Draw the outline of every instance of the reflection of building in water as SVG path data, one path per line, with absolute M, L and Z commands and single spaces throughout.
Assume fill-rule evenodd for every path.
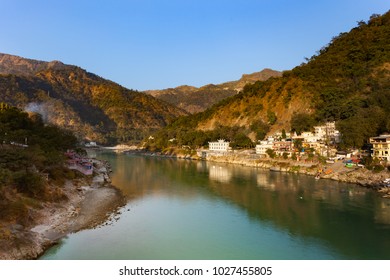
M 209 172 L 209 177 L 210 179 L 225 183 L 230 181 L 232 176 L 232 173 L 226 168 L 219 166 L 214 166 L 214 165 L 210 167 Z
M 264 173 L 258 173 L 257 176 L 257 185 L 262 188 L 270 190 L 275 190 L 284 191 L 288 190 L 290 191 L 294 191 L 294 192 L 298 190 L 300 185 L 299 176 L 295 176 L 291 174 L 286 174 L 278 172 L 266 172 Z
M 260 173 L 258 174 L 257 175 L 257 182 L 258 186 L 265 189 L 274 190 L 276 186 L 273 182 L 271 182 L 269 174 L 265 173 Z
M 197 161 L 196 166 L 197 171 L 200 172 L 206 172 L 208 170 L 208 166 L 206 161 Z
M 97 156 L 96 150 L 88 149 L 87 148 L 87 153 L 88 157 L 92 158 L 96 158 Z
M 375 221 L 378 223 L 386 224 L 390 224 L 390 201 L 387 199 L 383 199 L 381 202 L 375 210 Z

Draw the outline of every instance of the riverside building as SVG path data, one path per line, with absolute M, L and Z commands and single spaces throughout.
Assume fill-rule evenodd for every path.
M 230 149 L 230 142 L 228 142 L 222 139 L 221 139 L 216 142 L 209 142 L 209 151 L 220 152 L 228 152 Z
M 374 158 L 377 158 L 381 160 L 387 160 L 388 163 L 390 163 L 390 134 L 385 134 L 387 135 L 381 135 L 376 137 L 372 137 L 370 138 L 370 142 L 373 146 L 373 153 L 370 155 Z

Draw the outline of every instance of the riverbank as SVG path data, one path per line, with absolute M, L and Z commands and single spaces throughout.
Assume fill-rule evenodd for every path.
M 255 154 L 252 154 L 245 151 L 238 151 L 227 153 L 208 153 L 203 157 L 198 154 L 191 153 L 183 151 L 171 151 L 163 153 L 157 153 L 141 150 L 127 152 L 149 156 L 153 156 L 175 158 L 197 160 L 204 160 L 212 162 L 235 164 L 251 167 L 266 169 L 275 172 L 283 172 L 299 174 L 303 174 L 311 176 L 318 176 L 319 179 L 328 179 L 342 182 L 355 184 L 375 190 L 383 197 L 390 198 L 390 187 L 383 186 L 383 181 L 390 177 L 390 172 L 386 170 L 379 172 L 375 172 L 359 167 L 355 167 L 349 168 L 341 161 L 329 164 L 323 164 L 313 161 L 299 161 L 288 159 L 281 159 L 261 158 Z
M 121 192 L 112 186 L 110 182 L 108 166 L 104 162 L 94 159 L 93 163 L 95 167 L 95 171 L 93 177 L 83 177 L 76 179 L 66 181 L 63 188 L 64 196 L 67 198 L 57 202 L 46 202 L 35 209 L 31 209 L 29 226 L 23 226 L 19 224 L 4 225 L 2 229 L 4 233 L 0 241 L 0 259 L 35 259 L 44 253 L 46 249 L 55 244 L 62 238 L 69 234 L 83 229 L 95 227 L 107 220 L 112 213 L 116 213 L 119 207 L 124 206 L 125 200 Z

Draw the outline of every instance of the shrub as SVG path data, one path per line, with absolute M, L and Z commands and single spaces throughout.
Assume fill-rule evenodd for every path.
M 74 179 L 76 176 L 74 171 L 67 168 L 63 166 L 57 166 L 50 168 L 48 172 L 49 172 L 49 177 L 58 185 L 62 185 L 64 184 L 66 179 Z
M 29 215 L 28 207 L 26 205 L 21 199 L 15 201 L 10 203 L 8 208 L 7 209 L 7 219 L 16 221 L 16 223 L 24 225 L 26 225 L 28 221 Z
M 272 111 L 268 110 L 267 115 L 269 124 L 272 125 L 276 123 L 277 119 L 277 118 L 276 114 Z
M 13 182 L 15 185 L 18 191 L 26 194 L 33 197 L 43 197 L 45 196 L 45 192 L 46 186 L 44 180 L 40 174 L 31 172 L 19 171 L 20 172 L 15 172 L 13 175 Z
M 383 166 L 379 164 L 376 165 L 375 164 L 372 168 L 372 170 L 374 173 L 378 173 L 384 170 L 384 166 Z
M 297 160 L 297 156 L 296 153 L 293 153 L 291 158 L 293 159 L 291 160 Z
M 267 149 L 266 152 L 269 157 L 273 159 L 274 157 L 275 159 L 276 153 L 273 151 L 275 150 L 269 149 Z

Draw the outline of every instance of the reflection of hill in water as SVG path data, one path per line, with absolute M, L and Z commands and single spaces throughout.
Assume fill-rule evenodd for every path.
M 390 241 L 388 237 L 390 232 L 390 201 L 378 198 L 375 193 L 355 186 L 328 180 L 315 180 L 311 177 L 300 175 L 286 174 L 243 167 L 205 162 L 182 161 L 178 160 L 135 157 L 121 155 L 114 158 L 109 156 L 114 170 L 113 183 L 121 188 L 130 199 L 136 199 L 146 195 L 167 195 L 178 196 L 190 199 L 197 196 L 202 195 L 212 199 L 218 199 L 222 198 L 238 206 L 246 212 L 251 218 L 269 222 L 295 236 L 303 236 L 320 239 L 330 244 L 346 256 L 360 256 L 364 259 L 370 257 L 390 259 Z M 369 243 L 372 238 L 377 239 L 374 244 Z

